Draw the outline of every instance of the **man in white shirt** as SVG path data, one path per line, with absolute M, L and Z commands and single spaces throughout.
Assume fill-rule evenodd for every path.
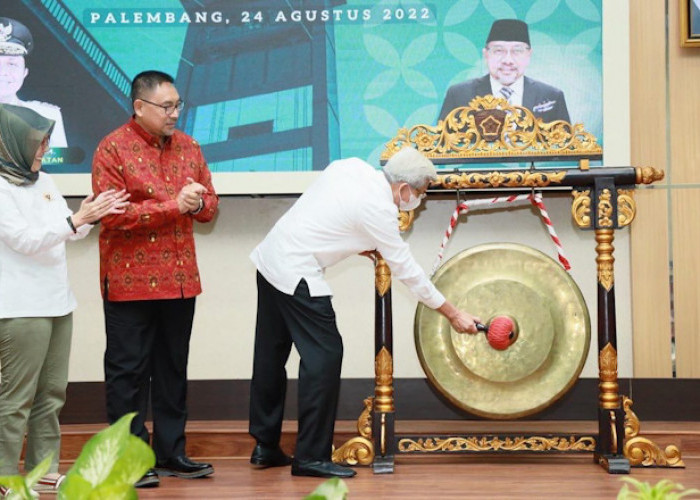
M 478 318 L 457 309 L 438 291 L 412 256 L 408 245 L 401 237 L 397 221 L 399 210 L 409 211 L 418 207 L 436 173 L 433 164 L 415 149 L 407 147 L 391 157 L 381 172 L 358 158 L 333 161 L 273 228 L 250 255 L 257 268 L 258 304 L 254 362 L 250 406 L 250 432 L 257 442 L 250 463 L 268 467 L 292 464 L 292 475 L 327 477 L 353 477 L 355 471 L 331 462 L 332 443 L 339 390 L 343 348 L 331 301 L 332 292 L 324 277 L 324 269 L 350 256 L 373 250 L 378 251 L 389 265 L 393 277 L 403 282 L 420 301 L 444 315 L 456 331 L 475 333 Z M 300 354 L 299 383 L 299 420 L 297 444 L 293 462 L 279 447 L 287 378 L 285 367 L 293 342 Z

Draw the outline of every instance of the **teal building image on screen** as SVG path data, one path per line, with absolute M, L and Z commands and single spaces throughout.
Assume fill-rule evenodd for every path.
M 213 172 L 301 172 L 321 169 L 337 158 L 358 157 L 378 166 L 380 152 L 401 127 L 435 123 L 447 91 L 454 84 L 485 76 L 489 71 L 482 52 L 491 26 L 497 19 L 517 19 L 527 23 L 532 53 L 526 76 L 549 84 L 563 91 L 571 122 L 581 123 L 604 144 L 602 98 L 602 0 L 543 0 L 528 2 L 502 0 L 386 1 L 301 0 L 293 3 L 281 0 L 118 0 L 99 4 L 86 0 L 22 0 L 4 5 L 0 15 L 19 20 L 31 30 L 36 46 L 26 62 L 30 70 L 19 96 L 22 100 L 46 100 L 61 108 L 70 147 L 48 155 L 46 169 L 53 173 L 89 173 L 92 151 L 103 134 L 125 122 L 130 115 L 129 86 L 131 78 L 144 69 L 157 69 L 173 75 L 186 103 L 180 117 L 180 127 L 199 141 Z

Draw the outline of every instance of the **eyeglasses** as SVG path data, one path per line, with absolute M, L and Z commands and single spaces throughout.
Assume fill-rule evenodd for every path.
M 185 103 L 182 99 L 178 101 L 174 104 L 165 105 L 152 102 L 142 98 L 137 98 L 140 100 L 163 109 L 166 115 L 169 116 L 173 114 L 176 110 L 181 112 L 184 107 Z
M 520 46 L 512 47 L 509 49 L 505 47 L 496 45 L 496 46 L 487 47 L 488 53 L 497 58 L 501 58 L 505 57 L 509 53 L 514 58 L 521 58 L 530 50 L 528 46 Z

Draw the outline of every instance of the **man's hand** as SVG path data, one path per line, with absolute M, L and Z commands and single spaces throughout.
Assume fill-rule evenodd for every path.
M 377 253 L 376 250 L 369 250 L 361 252 L 358 255 L 366 257 L 376 262 L 377 257 Z
M 459 333 L 477 333 L 476 323 L 481 323 L 481 319 L 478 317 L 462 311 L 453 306 L 449 301 L 444 301 L 446 302 L 436 310 L 439 312 L 449 320 L 453 328 Z
M 187 184 L 182 188 L 177 197 L 178 208 L 181 214 L 184 214 L 188 212 L 196 212 L 200 207 L 200 201 L 207 190 L 204 186 L 194 181 L 191 177 L 187 177 Z

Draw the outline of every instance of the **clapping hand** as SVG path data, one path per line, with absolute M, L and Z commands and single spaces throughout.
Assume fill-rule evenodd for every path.
M 74 214 L 71 217 L 76 228 L 86 224 L 98 221 L 106 215 L 113 214 L 121 214 L 125 212 L 126 207 L 129 203 L 128 199 L 131 195 L 124 189 L 117 191 L 114 189 L 110 189 L 101 193 L 96 197 L 92 194 L 86 197 L 81 203 L 80 209 Z
M 177 198 L 178 208 L 181 214 L 197 211 L 199 209 L 203 194 L 207 193 L 207 189 L 202 185 L 191 178 L 187 176 L 187 183 L 178 194 Z

